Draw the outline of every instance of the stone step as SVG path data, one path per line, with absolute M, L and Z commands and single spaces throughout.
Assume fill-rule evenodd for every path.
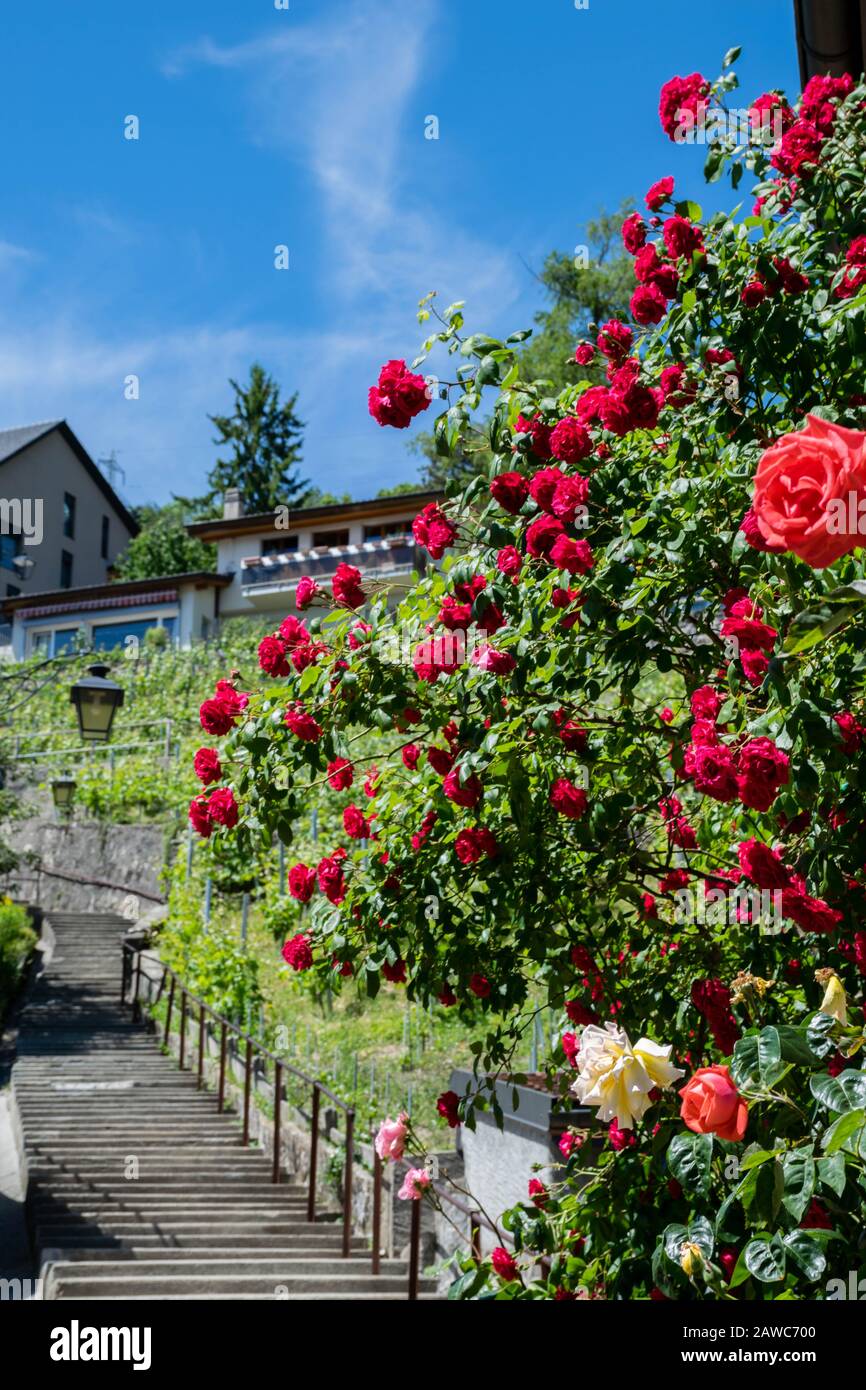
M 338 1274 L 335 1260 L 325 1274 L 293 1274 L 282 1277 L 278 1274 L 187 1275 L 180 1273 L 152 1276 L 141 1270 L 125 1277 L 122 1270 L 101 1279 L 88 1274 L 65 1274 L 56 1280 L 49 1271 L 45 1297 L 60 1299 L 105 1298 L 126 1300 L 131 1297 L 164 1298 L 185 1295 L 189 1297 L 210 1299 L 220 1294 L 233 1299 L 247 1294 L 276 1298 L 281 1294 L 292 1298 L 302 1295 L 324 1299 L 336 1297 L 357 1297 L 360 1293 L 375 1298 L 390 1293 L 406 1298 L 407 1275 L 373 1275 L 368 1273 Z M 431 1284 L 425 1281 L 424 1292 L 432 1292 Z

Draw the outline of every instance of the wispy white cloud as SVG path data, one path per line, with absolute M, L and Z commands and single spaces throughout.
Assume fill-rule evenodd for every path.
M 480 315 L 506 310 L 525 286 L 514 257 L 462 227 L 458 205 L 439 209 L 417 192 L 419 162 L 434 155 L 419 117 L 408 112 L 435 46 L 438 0 L 355 0 L 330 12 L 328 18 L 226 47 L 206 37 L 168 57 L 162 70 L 177 78 L 202 65 L 246 75 L 251 140 L 274 147 L 305 167 L 319 192 L 325 233 L 331 252 L 330 290 L 347 306 L 378 296 L 377 314 L 399 313 L 403 322 L 410 307 L 427 289 L 439 288 L 445 296 L 470 299 Z

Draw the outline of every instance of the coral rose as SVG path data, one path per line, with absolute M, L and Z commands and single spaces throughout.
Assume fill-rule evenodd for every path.
M 745 1135 L 748 1119 L 748 1108 L 734 1085 L 728 1067 L 721 1065 L 714 1065 L 707 1068 L 699 1068 L 679 1093 L 681 1101 L 681 1117 L 688 1128 L 697 1133 L 714 1133 L 721 1139 L 740 1142 Z
M 789 550 L 814 568 L 824 568 L 862 543 L 859 521 L 861 501 L 866 500 L 866 433 L 846 428 L 810 414 L 803 428 L 776 441 L 761 457 L 755 478 L 753 509 L 761 535 L 774 548 Z M 852 510 L 856 524 L 850 524 Z

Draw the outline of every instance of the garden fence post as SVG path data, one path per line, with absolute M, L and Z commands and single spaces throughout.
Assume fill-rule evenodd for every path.
M 248 916 L 250 903 L 250 894 L 246 891 L 242 897 L 241 932 L 241 943 L 244 948 L 247 942 Z
M 212 879 L 208 876 L 206 880 L 205 886 L 204 907 L 203 911 L 204 917 L 204 926 L 206 930 L 210 922 L 211 916 L 212 890 Z

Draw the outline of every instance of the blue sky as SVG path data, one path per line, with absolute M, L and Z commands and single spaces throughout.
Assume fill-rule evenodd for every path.
M 673 172 L 680 192 L 713 207 L 731 196 L 723 187 L 704 197 L 701 150 L 670 145 L 657 124 L 658 88 L 673 73 L 717 74 L 724 50 L 739 42 L 743 102 L 770 87 L 798 88 L 791 0 L 731 0 L 720 6 L 593 0 L 581 11 L 569 0 L 294 0 L 282 11 L 270 0 L 148 0 L 146 6 L 91 0 L 84 7 L 51 1 L 6 8 L 0 31 L 5 55 L 0 230 L 0 427 L 64 415 L 95 457 L 116 449 L 132 504 L 200 490 L 215 453 L 207 415 L 229 406 L 228 376 L 243 376 L 256 357 L 299 399 L 306 422 L 305 473 L 321 486 L 362 496 L 416 474 L 401 432 L 380 429 L 366 414 L 366 391 L 387 356 L 413 357 L 423 336 L 414 316 L 420 295 L 436 288 L 443 304 L 465 298 L 468 327 L 499 334 L 529 325 L 541 301 L 531 271 L 551 248 L 573 248 L 585 219 Z M 274 246 L 289 246 L 290 270 L 274 270 Z M 139 400 L 124 399 L 124 378 L 139 376 Z M 139 116 L 140 139 L 124 139 L 126 116 Z M 439 119 L 439 140 L 424 139 L 425 117 Z

